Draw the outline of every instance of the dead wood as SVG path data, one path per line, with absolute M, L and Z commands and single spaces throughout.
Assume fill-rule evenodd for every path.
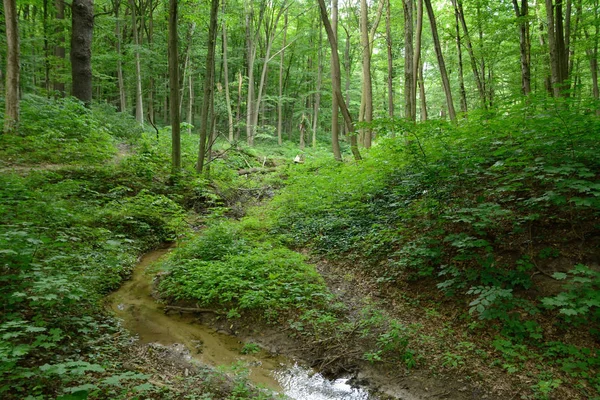
M 254 168 L 253 168 L 238 170 L 238 175 L 242 176 L 257 173 L 266 173 L 273 172 L 277 170 L 278 169 L 274 167 L 268 168 L 260 168 L 256 167 Z
M 191 307 L 166 306 L 164 308 L 165 315 L 166 314 L 170 311 L 176 311 L 182 313 L 186 312 L 187 313 L 211 313 L 219 315 L 226 315 L 226 313 L 210 309 Z

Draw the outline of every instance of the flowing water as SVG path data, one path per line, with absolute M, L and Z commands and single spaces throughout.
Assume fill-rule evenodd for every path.
M 151 296 L 153 274 L 148 271 L 149 267 L 169 250 L 159 249 L 147 253 L 136 267 L 131 279 L 123 284 L 119 290 L 107 297 L 108 303 L 114 312 L 123 322 L 123 326 L 138 336 L 142 343 L 157 343 L 168 346 L 178 343 L 187 347 L 193 357 L 204 364 L 215 366 L 232 366 L 241 362 L 249 366 L 251 380 L 255 383 L 269 388 L 296 400 L 360 400 L 373 399 L 364 389 L 350 387 L 346 379 L 328 380 L 311 370 L 297 365 L 291 360 L 262 351 L 256 354 L 240 354 L 244 344 L 234 337 L 219 333 L 208 327 L 197 323 L 197 319 L 192 315 L 165 314 L 160 306 Z

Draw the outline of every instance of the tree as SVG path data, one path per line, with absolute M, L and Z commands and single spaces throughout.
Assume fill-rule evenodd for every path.
M 177 30 L 178 22 L 178 0 L 169 0 L 168 28 L 168 58 L 169 72 L 170 102 L 170 116 L 172 135 L 172 174 L 175 175 L 179 174 L 181 167 L 181 151 L 180 128 L 179 95 L 179 74 L 178 51 L 178 34 Z
M 426 102 L 422 74 L 423 65 L 421 57 L 422 38 L 423 16 L 423 0 L 417 0 L 417 13 L 416 28 L 414 49 L 413 66 L 412 78 L 413 78 L 412 86 L 411 101 L 413 104 L 411 108 L 411 120 L 416 121 L 416 98 L 417 84 L 419 87 L 419 94 L 421 105 L 421 120 L 427 120 Z
M 455 27 L 456 42 L 458 59 L 459 92 L 460 94 L 460 102 L 461 112 L 466 114 L 467 110 L 467 104 L 466 91 L 464 82 L 463 63 L 462 54 L 461 37 L 459 23 L 459 12 L 455 2 L 454 3 Z
M 261 107 L 263 96 L 266 86 L 266 80 L 268 68 L 268 64 L 271 58 L 271 51 L 279 20 L 288 7 L 286 0 L 284 0 L 280 3 L 276 15 L 274 10 L 270 10 L 273 12 L 262 12 L 264 23 L 265 39 L 264 43 L 265 51 L 264 58 L 260 80 L 258 86 L 258 92 L 255 99 L 252 99 L 253 106 L 251 109 L 251 119 L 252 135 L 253 135 L 258 124 L 259 108 Z M 260 28 L 261 27 L 257 27 L 257 33 Z M 273 3 L 273 9 L 275 6 Z
M 139 37 L 136 5 L 135 0 L 130 0 L 130 6 L 132 18 L 132 33 L 134 41 L 135 49 L 136 87 L 136 119 L 138 123 L 143 124 L 144 121 L 142 83 L 141 65 L 140 56 L 140 41 Z
M 475 82 L 477 87 L 482 108 L 486 110 L 487 104 L 486 95 L 482 77 L 483 73 L 482 71 L 481 74 L 477 65 L 477 60 L 474 53 L 473 47 L 465 17 L 461 0 L 452 0 L 463 29 L 464 36 L 464 40 L 469 56 Z
M 322 22 L 325 28 L 330 43 L 332 62 L 332 89 L 337 100 L 345 122 L 351 142 L 351 150 L 356 161 L 362 158 L 358 149 L 358 145 L 354 125 L 341 91 L 340 66 L 337 44 L 337 40 L 328 17 L 324 0 L 318 0 Z
M 331 127 L 332 149 L 335 160 L 342 161 L 342 158 L 339 139 L 339 105 L 335 85 L 339 82 L 341 92 L 341 83 L 339 63 L 339 57 L 337 54 L 337 43 L 335 47 L 336 48 L 335 57 L 338 61 L 337 68 L 334 64 L 334 47 L 335 46 L 331 45 L 332 58 L 331 65 L 332 95 L 332 110 Z M 327 30 L 328 39 L 331 43 L 332 39 L 337 42 L 338 26 L 338 0 L 332 0 L 331 33 Z M 321 11 L 326 7 L 320 5 L 321 13 L 322 18 L 328 19 L 327 18 L 326 12 Z
M 435 51 L 437 58 L 447 105 L 449 116 L 452 121 L 456 121 L 456 113 L 454 107 L 450 85 L 439 38 L 436 20 L 431 3 L 431 0 L 424 0 L 430 22 Z
M 60 96 L 64 96 L 65 90 L 65 86 L 61 74 L 64 67 L 65 53 L 65 49 L 64 45 L 65 39 L 64 31 L 62 23 L 65 17 L 65 5 L 64 0 L 55 0 L 56 15 L 55 17 L 58 22 L 56 26 L 57 43 L 54 48 L 54 54 L 56 61 L 58 70 L 55 73 L 53 84 L 53 89 L 58 92 Z
M 404 18 L 404 27 L 405 61 L 404 65 L 405 79 L 405 87 L 404 92 L 405 96 L 405 118 L 415 121 L 416 117 L 416 97 L 414 73 L 414 64 L 413 60 L 414 56 L 413 39 L 413 11 L 414 7 L 413 0 L 403 0 Z
M 528 0 L 521 0 L 521 5 L 520 7 L 517 0 L 512 0 L 512 1 L 519 27 L 520 60 L 521 60 L 521 90 L 524 96 L 530 95 L 531 89 L 530 57 L 530 40 L 528 14 Z
M 362 55 L 362 67 L 363 87 L 361 101 L 362 118 L 359 120 L 368 124 L 372 122 L 373 108 L 372 82 L 371 77 L 371 48 L 368 24 L 368 8 L 366 0 L 361 0 L 360 24 Z M 371 129 L 368 127 L 362 129 L 363 146 L 366 148 L 371 148 L 372 134 Z
M 550 59 L 552 92 L 555 97 L 566 96 L 565 88 L 565 82 L 568 78 L 568 46 L 566 40 L 565 29 L 567 32 L 570 28 L 570 24 L 563 21 L 562 0 L 557 0 L 554 4 L 552 0 L 546 0 L 546 12 L 548 31 L 548 44 Z M 570 21 L 570 15 L 568 15 L 567 21 Z
M 19 35 L 17 17 L 16 0 L 4 0 L 4 7 L 6 30 L 7 49 L 6 66 L 5 103 L 4 128 L 4 133 L 6 134 L 15 132 L 19 121 L 19 93 L 20 67 L 19 61 L 20 57 Z
M 126 93 L 123 72 L 121 44 L 121 29 L 119 17 L 120 8 L 121 0 L 112 0 L 113 7 L 113 11 L 115 18 L 115 47 L 117 58 L 117 64 L 116 68 L 118 89 L 119 93 L 119 109 L 121 112 L 125 112 L 127 108 Z
M 317 133 L 319 113 L 321 97 L 321 89 L 322 81 L 323 65 L 322 42 L 322 29 L 319 29 L 318 61 L 317 81 L 315 91 L 315 98 L 313 106 L 312 141 L 312 147 L 316 149 L 317 137 Z
M 391 24 L 391 11 L 390 0 L 386 0 L 386 39 L 387 61 L 387 80 L 388 102 L 388 114 L 390 118 L 394 118 L 394 97 L 393 86 L 394 76 L 392 43 Z
M 227 112 L 228 116 L 228 140 L 233 143 L 234 139 L 234 133 L 233 116 L 232 112 L 230 95 L 229 82 L 229 75 L 228 54 L 227 50 L 228 45 L 227 32 L 227 23 L 225 18 L 223 18 L 222 27 L 222 59 L 224 82 L 225 95 Z M 225 13 L 225 1 L 223 1 L 223 16 Z
M 599 13 L 600 6 L 598 0 L 594 0 L 593 5 L 593 15 L 594 19 L 593 30 L 591 36 L 586 26 L 583 30 L 586 40 L 588 44 L 586 48 L 586 55 L 588 59 L 592 81 L 592 96 L 597 102 L 600 98 L 600 93 L 598 81 L 598 52 L 600 36 L 600 22 Z M 600 107 L 596 111 L 597 116 L 600 116 Z
M 200 125 L 200 139 L 198 157 L 196 168 L 198 173 L 203 173 L 204 161 L 208 145 L 208 141 L 212 141 L 212 135 L 208 135 L 209 129 L 209 112 L 212 106 L 212 101 L 214 81 L 215 53 L 215 48 L 217 29 L 217 20 L 219 4 L 219 0 L 211 0 L 211 6 L 209 30 L 208 42 L 207 46 L 206 71 L 204 82 L 203 102 L 202 105 Z
M 282 143 L 283 121 L 283 100 L 284 78 L 284 66 L 286 43 L 287 39 L 288 21 L 288 11 L 286 10 L 284 17 L 283 37 L 282 44 L 282 48 L 280 52 L 279 72 L 278 87 L 277 115 L 278 122 L 277 127 L 278 144 L 281 145 Z
M 93 0 L 73 0 L 72 5 L 71 53 L 70 53 L 72 72 L 72 94 L 88 106 L 92 103 L 92 68 L 91 59 L 92 55 L 91 48 L 92 44 L 94 20 L 93 7 Z

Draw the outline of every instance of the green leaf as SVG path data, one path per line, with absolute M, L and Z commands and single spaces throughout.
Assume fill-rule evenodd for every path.
M 88 398 L 89 394 L 90 393 L 86 390 L 82 390 L 74 393 L 68 394 L 63 395 L 56 398 L 56 400 L 84 400 Z
M 555 272 L 552 276 L 553 278 L 559 280 L 563 280 L 567 278 L 569 276 L 565 273 L 561 272 Z
M 560 308 L 560 313 L 565 315 L 572 316 L 577 315 L 578 313 L 578 311 L 574 309 L 562 308 L 561 310 Z

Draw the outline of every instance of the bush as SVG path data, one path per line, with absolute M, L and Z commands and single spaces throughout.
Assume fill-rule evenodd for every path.
M 221 223 L 209 228 L 198 238 L 175 250 L 169 260 L 162 266 L 170 273 L 160 282 L 159 289 L 164 295 L 177 300 L 192 301 L 203 306 L 210 306 L 231 311 L 231 315 L 236 315 L 238 310 L 257 311 L 270 318 L 274 317 L 279 311 L 323 307 L 330 296 L 322 279 L 312 266 L 306 264 L 304 256 L 270 242 L 258 242 L 248 241 L 244 231 L 235 223 Z

